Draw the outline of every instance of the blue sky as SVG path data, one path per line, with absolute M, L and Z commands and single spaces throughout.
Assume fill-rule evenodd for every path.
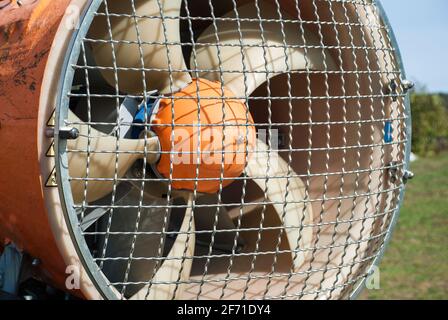
M 426 86 L 429 91 L 438 92 L 448 92 L 448 0 L 380 0 L 388 16 L 399 44 L 408 78 L 418 82 Z

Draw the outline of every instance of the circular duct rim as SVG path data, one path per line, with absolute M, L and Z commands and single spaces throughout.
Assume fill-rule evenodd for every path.
M 387 234 L 379 253 L 377 257 L 376 257 L 367 271 L 366 274 L 371 275 L 379 265 L 383 258 L 389 243 L 391 239 L 399 217 L 399 212 L 403 202 L 405 193 L 405 187 L 403 187 L 399 196 L 399 202 L 388 227 Z M 380 0 L 376 0 L 375 5 L 377 6 L 382 23 L 386 26 L 390 39 L 391 45 L 394 49 L 394 57 L 397 62 L 401 74 L 402 80 L 406 79 L 406 74 L 401 53 L 391 24 Z M 404 102 L 406 120 L 406 134 L 405 157 L 404 161 L 405 165 L 403 170 L 407 172 L 410 168 L 410 160 L 412 140 L 412 116 L 409 95 L 405 95 Z M 366 286 L 367 277 L 363 277 L 348 296 L 350 300 L 356 300 Z
M 37 134 L 38 155 L 40 160 L 41 182 L 42 193 L 49 224 L 57 247 L 65 264 L 65 282 L 57 284 L 61 289 L 65 288 L 76 296 L 96 300 L 105 298 L 97 286 L 95 286 L 91 276 L 81 262 L 78 244 L 73 238 L 69 220 L 64 202 L 64 198 L 58 184 L 59 175 L 55 174 L 57 163 L 57 136 L 54 136 L 53 142 L 48 143 L 50 130 L 55 133 L 58 127 L 56 112 L 59 112 L 60 90 L 63 83 L 63 76 L 67 67 L 68 49 L 72 46 L 77 30 L 77 24 L 82 18 L 91 2 L 84 0 L 71 0 L 65 6 L 65 11 L 61 15 L 59 25 L 55 26 L 56 30 L 48 56 L 46 65 L 43 73 L 42 84 L 39 97 L 39 104 Z

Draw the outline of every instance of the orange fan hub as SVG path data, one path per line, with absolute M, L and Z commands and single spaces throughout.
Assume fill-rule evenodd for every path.
M 153 129 L 159 138 L 162 152 L 157 168 L 158 172 L 165 178 L 171 178 L 173 188 L 178 189 L 195 190 L 206 193 L 214 193 L 230 184 L 234 178 L 239 177 L 243 172 L 250 155 L 255 146 L 256 133 L 252 117 L 243 101 L 235 98 L 234 94 L 220 83 L 199 78 L 194 80 L 186 87 L 172 96 L 161 100 L 156 117 L 151 121 L 154 125 Z

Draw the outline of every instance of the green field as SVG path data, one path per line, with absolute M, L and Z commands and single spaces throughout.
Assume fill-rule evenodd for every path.
M 401 211 L 398 225 L 394 232 L 392 240 L 380 267 L 380 290 L 366 290 L 361 294 L 361 299 L 448 299 L 448 153 L 436 157 L 428 158 L 421 158 L 411 165 L 411 169 L 417 176 L 408 184 L 406 192 L 404 206 Z

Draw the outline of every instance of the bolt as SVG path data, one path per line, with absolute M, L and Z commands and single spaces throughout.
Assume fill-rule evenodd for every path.
M 410 180 L 412 180 L 414 177 L 415 176 L 413 172 L 406 170 L 404 173 L 403 178 L 403 182 L 406 183 Z
M 405 92 L 407 92 L 412 89 L 414 88 L 415 84 L 415 83 L 409 80 L 406 80 L 406 79 L 402 81 L 402 86 Z
M 143 174 L 142 170 L 141 170 L 137 168 L 135 168 L 133 173 L 135 177 L 139 179 L 143 178 Z
M 68 139 L 73 140 L 78 138 L 79 136 L 79 131 L 77 128 L 73 128 L 65 127 L 59 129 L 59 137 L 63 139 Z
M 40 259 L 36 258 L 34 258 L 31 263 L 32 266 L 35 267 L 39 266 L 41 262 Z
M 132 174 L 135 178 L 140 179 L 144 178 L 143 177 L 143 172 L 142 163 L 139 161 L 137 161 L 133 166 L 131 170 L 132 170 Z

